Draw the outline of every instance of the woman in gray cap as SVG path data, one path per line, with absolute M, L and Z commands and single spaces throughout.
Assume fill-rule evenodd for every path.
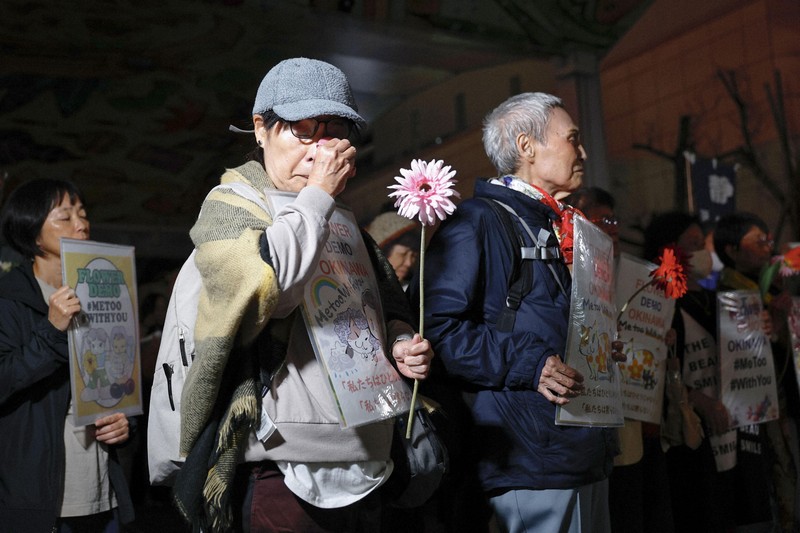
M 340 429 L 337 406 L 328 389 L 327 376 L 316 358 L 298 307 L 329 237 L 335 198 L 354 174 L 356 150 L 349 139 L 364 122 L 357 110 L 346 75 L 330 64 L 306 58 L 285 59 L 266 74 L 258 90 L 252 112 L 256 147 L 253 160 L 224 174 L 220 181 L 246 183 L 260 195 L 265 188 L 297 193 L 296 197 L 273 217 L 235 192 L 215 190 L 206 199 L 191 234 L 196 250 L 196 264 L 204 280 L 195 328 L 196 358 L 183 390 L 181 410 L 181 448 L 188 456 L 175 487 L 176 500 L 184 515 L 204 531 L 378 531 L 381 505 L 376 490 L 392 474 L 389 454 L 393 431 L 392 419 Z M 433 353 L 429 344 L 413 332 L 410 314 L 393 271 L 371 239 L 365 239 L 383 304 L 390 358 L 401 374 L 408 378 L 426 378 Z M 255 431 L 274 426 L 272 431 Z

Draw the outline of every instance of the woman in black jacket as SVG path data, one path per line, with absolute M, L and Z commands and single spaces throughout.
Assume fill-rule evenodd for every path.
M 28 181 L 16 189 L 8 199 L 0 225 L 6 242 L 25 257 L 24 262 L 0 279 L 0 458 L 0 523 L 4 530 L 18 532 L 118 531 L 120 522 L 132 521 L 133 510 L 122 470 L 116 458 L 115 446 L 129 440 L 129 425 L 126 415 L 118 413 L 100 418 L 92 426 L 72 427 L 67 330 L 71 320 L 82 307 L 73 289 L 61 283 L 60 238 L 89 239 L 89 223 L 80 193 L 73 183 L 52 179 Z

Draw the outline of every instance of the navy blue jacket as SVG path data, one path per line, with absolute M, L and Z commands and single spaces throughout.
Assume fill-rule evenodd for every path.
M 27 262 L 0 278 L 0 458 L 0 527 L 3 531 L 26 532 L 50 531 L 59 513 L 65 467 L 64 427 L 71 397 L 69 376 L 67 335 L 53 326 L 47 318 L 48 309 L 39 286 L 33 275 L 31 263 Z M 133 509 L 123 472 L 112 445 L 109 449 L 109 476 L 120 506 L 120 518 L 123 523 L 133 520 Z
M 512 242 L 491 207 L 481 200 L 471 199 L 462 202 L 454 214 L 442 223 L 426 252 L 425 277 L 425 337 L 431 341 L 448 374 L 465 391 L 475 393 L 470 407 L 474 425 L 471 443 L 477 454 L 479 476 L 484 490 L 573 488 L 604 479 L 610 472 L 616 448 L 612 430 L 555 425 L 555 406 L 536 390 L 547 357 L 564 354 L 567 336 L 571 275 L 562 260 L 534 261 L 534 285 L 518 310 L 513 332 L 499 333 L 494 326 L 504 305 L 514 261 Z M 502 186 L 479 180 L 475 189 L 475 197 L 495 198 L 512 207 L 527 223 L 536 235 L 541 227 L 552 232 L 548 246 L 558 246 L 550 223 L 557 216 L 550 208 L 522 194 Z

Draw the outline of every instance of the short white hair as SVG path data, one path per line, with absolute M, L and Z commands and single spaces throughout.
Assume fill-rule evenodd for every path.
M 501 176 L 514 173 L 518 167 L 520 155 L 517 148 L 516 139 L 520 133 L 525 133 L 540 143 L 545 144 L 546 140 L 546 131 L 553 109 L 557 107 L 563 108 L 563 103 L 560 98 L 546 93 L 538 92 L 529 92 L 516 95 L 506 100 L 486 116 L 483 123 L 483 141 L 485 152 Z

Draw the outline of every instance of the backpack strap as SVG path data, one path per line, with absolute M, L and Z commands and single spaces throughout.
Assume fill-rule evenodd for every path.
M 528 260 L 523 261 L 526 255 L 531 255 L 526 249 L 525 242 L 521 234 L 517 229 L 509 212 L 497 201 L 486 198 L 479 198 L 489 205 L 503 226 L 506 233 L 510 238 L 514 255 L 512 273 L 508 283 L 508 290 L 504 306 L 496 322 L 496 330 L 504 332 L 512 332 L 514 325 L 517 311 L 525 295 L 532 289 L 534 273 L 532 261 Z
M 489 205 L 501 223 L 506 233 L 511 239 L 514 256 L 514 262 L 511 276 L 508 283 L 509 286 L 504 307 L 499 316 L 496 325 L 497 330 L 503 332 L 512 332 L 515 323 L 516 313 L 523 299 L 530 291 L 533 285 L 534 277 L 534 260 L 546 261 L 562 257 L 560 247 L 556 246 L 546 246 L 550 233 L 546 230 L 541 228 L 536 236 L 526 222 L 508 205 L 497 200 L 481 197 L 479 198 Z M 529 236 L 535 246 L 527 246 L 524 238 L 514 220 L 512 214 Z

